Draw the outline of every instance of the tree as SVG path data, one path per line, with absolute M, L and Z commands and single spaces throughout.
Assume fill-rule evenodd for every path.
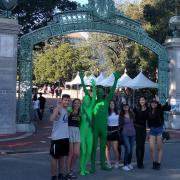
M 175 15 L 175 9 L 180 9 L 180 1 L 172 0 L 144 0 L 139 3 L 131 4 L 129 4 L 124 7 L 124 13 L 130 17 L 131 18 L 137 20 L 141 22 L 145 30 L 149 35 L 151 37 L 155 40 L 159 42 L 160 44 L 164 43 L 165 40 L 167 36 L 171 34 L 168 23 L 170 18 L 171 17 Z M 137 44 L 131 44 L 131 47 L 128 52 L 128 59 L 131 59 L 130 63 L 127 63 L 131 66 L 137 67 L 135 68 L 129 68 L 134 71 L 138 71 L 137 66 L 140 70 L 140 66 L 141 67 L 147 76 L 152 78 L 154 81 L 156 78 L 156 71 L 158 64 L 158 59 L 156 55 L 142 46 Z M 136 72 L 130 72 L 133 74 Z
M 22 24 L 22 29 L 21 34 L 28 33 L 28 32 L 44 26 L 48 24 L 46 23 L 51 20 L 56 8 L 62 11 L 67 10 L 74 10 L 77 8 L 77 4 L 68 0 L 19 0 L 18 2 L 18 6 L 11 12 L 18 18 L 18 20 L 21 26 Z
M 38 84 L 45 83 L 45 82 L 52 83 L 60 79 L 63 82 L 67 81 L 72 80 L 74 74 L 75 74 L 81 69 L 88 70 L 94 67 L 96 62 L 91 59 L 91 52 L 85 47 L 76 48 L 67 43 L 63 44 L 60 45 L 60 46 L 47 49 L 43 52 L 39 53 L 36 54 L 34 60 L 34 75 L 35 77 L 34 82 Z
M 109 74 L 117 70 L 123 72 L 125 67 L 125 62 L 127 59 L 127 51 L 126 44 L 128 41 L 127 39 L 123 38 L 113 35 L 109 34 L 97 33 L 91 33 L 88 42 L 90 45 L 94 50 L 94 54 L 96 57 L 98 64 L 98 73 L 102 71 L 104 71 L 108 73 Z M 108 70 L 107 68 L 108 66 Z
M 159 42 L 160 43 L 164 43 L 165 40 L 167 36 L 171 35 L 171 32 L 169 28 L 169 19 L 176 14 L 176 9 L 180 9 L 180 1 L 172 0 L 152 0 L 150 4 L 149 1 L 150 0 L 144 0 L 143 5 L 144 10 L 143 11 L 143 16 L 146 24 L 150 23 L 149 24 L 146 29 L 152 38 Z M 178 11 L 177 13 L 179 13 Z

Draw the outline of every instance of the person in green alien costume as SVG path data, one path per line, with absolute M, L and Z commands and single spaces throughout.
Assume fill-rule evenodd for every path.
M 104 98 L 105 93 L 104 92 L 103 88 L 99 87 L 97 89 L 97 100 L 96 100 L 94 112 L 95 112 L 93 115 L 93 146 L 91 160 L 91 172 L 94 173 L 95 171 L 96 152 L 98 140 L 99 137 L 100 141 L 100 155 L 101 169 L 104 170 L 110 170 L 112 169 L 108 168 L 105 162 L 105 151 L 107 139 L 107 125 L 108 109 L 110 101 L 112 98 L 114 94 L 114 92 L 116 88 L 117 82 L 120 76 L 120 74 L 119 72 L 115 72 L 114 75 L 115 78 L 114 83 L 110 90 L 109 94 Z M 83 78 L 84 78 L 84 74 L 81 70 L 80 75 L 80 77 L 85 95 L 90 97 L 89 93 L 85 86 Z
M 86 169 L 86 165 L 91 156 L 93 143 L 92 123 L 92 119 L 93 109 L 96 99 L 95 81 L 92 81 L 92 98 L 89 97 L 91 96 L 85 95 L 83 98 L 83 100 L 81 108 L 81 114 L 80 133 L 81 140 L 80 151 L 81 149 L 80 158 L 80 174 L 83 175 L 89 174 L 89 173 Z

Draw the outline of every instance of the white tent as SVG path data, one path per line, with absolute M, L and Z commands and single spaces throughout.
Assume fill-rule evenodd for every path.
M 150 80 L 141 72 L 135 77 L 135 78 L 131 80 L 124 84 L 124 87 L 128 87 L 134 89 L 149 88 L 157 88 L 157 83 L 155 83 Z
M 79 72 L 78 72 L 75 78 L 70 82 L 66 82 L 65 85 L 80 85 L 81 83 L 80 77 L 79 76 Z
M 113 85 L 115 78 L 113 73 L 110 75 L 101 82 L 98 84 L 105 87 L 111 87 Z
M 86 85 L 91 85 L 92 81 L 92 80 L 96 80 L 96 77 L 92 74 L 86 78 L 84 78 L 84 81 Z
M 96 85 L 100 85 L 100 84 L 104 79 L 105 81 L 105 77 L 103 73 L 101 71 L 100 75 L 96 78 Z
M 128 87 L 132 89 L 133 89 L 133 108 L 134 106 L 134 97 L 135 89 L 150 88 L 155 88 L 159 87 L 157 85 L 157 83 L 155 83 L 148 79 L 142 72 L 142 70 L 135 78 L 131 80 L 126 83 L 125 83 L 124 87 Z
M 133 80 L 127 75 L 126 70 L 125 68 L 125 71 L 123 75 L 118 79 L 117 85 L 118 89 L 120 87 L 124 87 L 124 86 L 128 81 Z

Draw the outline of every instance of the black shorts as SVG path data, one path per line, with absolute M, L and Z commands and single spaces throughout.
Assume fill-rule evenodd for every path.
M 118 141 L 119 139 L 119 127 L 117 126 L 108 126 L 108 130 L 107 141 Z
M 69 152 L 69 138 L 64 139 L 54 140 L 51 141 L 50 154 L 54 159 L 58 159 L 62 156 L 68 156 Z

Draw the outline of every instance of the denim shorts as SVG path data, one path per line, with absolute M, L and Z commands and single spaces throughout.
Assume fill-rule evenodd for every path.
M 158 136 L 162 135 L 163 131 L 163 127 L 156 127 L 158 128 L 153 127 L 151 128 L 150 129 L 150 135 L 154 136 Z

